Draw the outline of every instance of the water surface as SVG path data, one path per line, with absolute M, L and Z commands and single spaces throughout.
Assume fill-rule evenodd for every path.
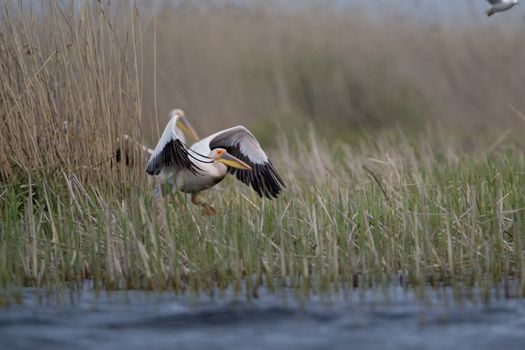
M 393 349 L 437 349 L 450 348 L 473 349 L 523 349 L 525 345 L 525 301 L 494 298 L 488 305 L 480 302 L 467 301 L 459 304 L 446 297 L 450 291 L 430 292 L 426 300 L 418 300 L 412 293 L 401 288 L 392 288 L 387 297 L 372 292 L 327 298 L 313 297 L 302 305 L 290 290 L 286 290 L 273 295 L 261 289 L 259 298 L 252 300 L 235 300 L 231 296 L 217 297 L 182 297 L 169 293 L 135 292 L 116 292 L 98 295 L 88 289 L 81 293 L 63 294 L 59 303 L 56 298 L 44 299 L 33 289 L 23 290 L 23 304 L 0 309 L 0 348 L 8 349 L 222 349 L 375 349 L 379 347 Z

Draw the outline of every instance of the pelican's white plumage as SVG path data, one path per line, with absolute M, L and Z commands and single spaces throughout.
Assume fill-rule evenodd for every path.
M 519 0 L 487 0 L 487 1 L 492 7 L 486 11 L 487 16 L 491 16 L 498 12 L 501 12 L 506 11 L 510 9 L 516 5 L 519 4 Z

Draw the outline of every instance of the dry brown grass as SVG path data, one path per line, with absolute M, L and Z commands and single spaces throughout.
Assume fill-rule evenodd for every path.
M 157 17 L 149 23 L 144 35 L 154 40 L 145 41 L 144 69 L 145 86 L 153 87 L 156 68 L 158 113 L 162 125 L 167 110 L 175 105 L 186 108 L 197 124 L 207 131 L 229 124 L 242 122 L 263 127 L 267 120 L 296 125 L 307 120 L 336 123 L 353 129 L 356 125 L 379 127 L 400 123 L 405 127 L 419 127 L 432 120 L 459 127 L 468 132 L 516 126 L 524 123 L 508 108 L 509 104 L 524 111 L 525 73 L 521 66 L 525 58 L 525 45 L 521 39 L 521 23 L 513 31 L 500 27 L 474 23 L 470 26 L 439 26 L 408 18 L 388 20 L 378 23 L 363 12 L 325 7 L 304 7 L 291 11 L 284 5 L 236 7 L 232 6 L 193 6 L 188 2 L 181 6 L 161 6 Z M 144 89 L 144 114 L 154 115 L 155 89 Z M 153 65 L 155 55 L 157 66 Z
M 135 61 L 129 59 L 134 51 L 138 52 L 133 36 L 138 34 L 136 17 L 128 16 L 127 20 L 101 6 L 83 7 L 77 12 L 71 7 L 61 5 L 57 2 L 49 2 L 36 9 L 24 6 L 17 2 L 10 2 L 1 8 L 0 75 L 0 113 L 1 117 L 0 140 L 0 173 L 5 180 L 22 173 L 59 174 L 71 172 L 99 180 L 108 177 L 109 158 L 114 148 L 117 136 L 122 134 L 122 130 L 138 130 L 141 109 Z
M 480 132 L 490 130 L 499 135 L 503 129 L 524 125 L 515 112 L 524 110 L 525 71 L 521 68 L 525 52 L 519 29 L 512 31 L 478 25 L 451 28 L 428 25 L 417 20 L 373 22 L 364 12 L 305 6 L 291 10 L 282 4 L 241 6 L 182 3 L 178 5 L 144 3 L 139 10 L 128 3 L 81 3 L 79 8 L 54 2 L 35 4 L 10 1 L 1 8 L 0 41 L 0 146 L 0 170 L 5 179 L 13 176 L 15 170 L 48 171 L 86 169 L 85 176 L 96 167 L 105 178 L 110 166 L 108 160 L 118 136 L 126 132 L 153 143 L 165 123 L 167 111 L 174 107 L 183 107 L 202 134 L 227 126 L 242 123 L 254 128 L 263 140 L 272 140 L 274 125 L 303 128 L 308 121 L 337 131 L 337 136 L 347 139 L 356 135 L 355 128 L 386 128 L 399 124 L 408 129 L 419 129 L 431 121 L 446 124 L 477 137 Z

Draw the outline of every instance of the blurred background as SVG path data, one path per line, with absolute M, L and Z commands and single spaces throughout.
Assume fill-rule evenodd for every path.
M 490 6 L 483 0 L 404 0 L 270 1 L 154 1 L 143 3 L 139 8 L 144 27 L 142 108 L 145 119 L 153 118 L 156 122 L 144 124 L 157 134 L 164 125 L 168 111 L 175 107 L 183 108 L 200 131 L 204 133 L 243 122 L 261 134 L 270 136 L 276 125 L 285 130 L 300 130 L 310 123 L 329 135 L 344 139 L 353 137 L 355 132 L 396 127 L 415 131 L 438 125 L 463 133 L 466 138 L 523 126 L 525 122 L 517 112 L 525 110 L 525 19 L 521 6 L 489 18 L 482 13 Z
M 265 147 L 274 145 L 276 130 L 301 136 L 313 126 L 325 139 L 351 142 L 364 135 L 400 130 L 407 136 L 439 129 L 456 136 L 467 145 L 483 140 L 507 139 L 522 140 L 525 127 L 525 9 L 519 6 L 489 18 L 483 13 L 490 6 L 485 0 L 264 0 L 148 0 L 137 2 L 125 0 L 76 0 L 57 2 L 22 0 L 7 0 L 0 10 L 0 114 L 4 116 L 0 143 L 8 152 L 0 155 L 0 164 L 17 164 L 22 168 L 61 167 L 65 163 L 78 167 L 100 163 L 121 133 L 128 133 L 153 146 L 166 123 L 169 110 L 181 107 L 202 136 L 241 123 L 252 129 Z M 12 167 L 5 166 L 4 173 L 10 173 Z

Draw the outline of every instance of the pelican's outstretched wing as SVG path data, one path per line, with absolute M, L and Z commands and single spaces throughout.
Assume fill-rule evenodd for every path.
M 178 134 L 177 129 L 177 122 L 181 115 L 175 113 L 168 123 L 163 133 L 151 155 L 151 157 L 146 166 L 146 172 L 150 175 L 158 175 L 164 167 L 169 167 L 186 168 L 194 172 L 196 171 L 196 167 L 191 161 L 188 154 L 181 135 Z
M 209 145 L 210 149 L 219 148 L 225 148 L 227 152 L 240 159 L 251 166 L 252 170 L 243 170 L 229 167 L 229 172 L 236 175 L 239 180 L 248 185 L 251 185 L 256 192 L 262 197 L 263 195 L 269 198 L 276 197 L 285 186 L 283 181 L 276 171 L 269 159 L 252 133 L 246 128 L 242 126 L 238 126 L 221 131 L 215 134 L 210 138 Z

